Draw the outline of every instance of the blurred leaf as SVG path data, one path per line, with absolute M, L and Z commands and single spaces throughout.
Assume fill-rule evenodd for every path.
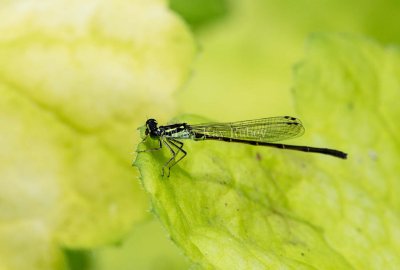
M 371 37 L 385 44 L 400 43 L 400 33 L 397 28 L 400 23 L 400 2 L 393 0 L 379 1 L 343 0 L 331 1 L 309 0 L 302 1 L 294 0 L 287 1 L 273 0 L 227 0 L 229 14 L 216 23 L 195 32 L 202 51 L 195 64 L 195 71 L 185 90 L 179 93 L 179 106 L 184 113 L 193 113 L 213 118 L 218 114 L 219 120 L 248 119 L 277 115 L 295 114 L 294 106 L 290 91 L 293 81 L 291 67 L 302 57 L 304 41 L 311 33 L 322 32 L 357 33 Z
M 190 261 L 184 257 L 182 253 L 166 236 L 165 231 L 157 220 L 154 218 L 150 220 L 137 225 L 133 231 L 121 244 L 97 249 L 94 254 L 97 259 L 93 269 L 100 270 L 120 269 L 127 270 L 185 270 L 190 268 Z
M 139 140 L 136 130 L 148 113 L 168 116 L 175 108 L 171 93 L 182 86 L 190 71 L 190 66 L 195 53 L 195 46 L 191 34 L 181 20 L 168 10 L 165 2 L 160 0 L 74 1 L 27 1 L 2 2 L 0 12 L 0 88 L 1 126 L 0 145 L 0 269 L 63 269 L 67 267 L 61 247 L 71 250 L 90 248 L 118 241 L 130 231 L 135 223 L 143 220 L 147 215 L 148 201 L 137 179 L 137 172 L 131 166 L 134 146 Z
M 311 131 L 309 137 L 310 146 L 333 147 L 348 151 L 350 159 L 345 161 L 316 154 L 310 154 L 218 142 L 184 142 L 188 156 L 173 169 L 169 178 L 161 178 L 161 168 L 170 155 L 169 150 L 139 153 L 135 164 L 139 167 L 143 185 L 152 198 L 153 211 L 168 231 L 172 240 L 193 260 L 206 268 L 228 269 L 395 269 L 399 265 L 400 239 L 399 196 L 400 185 L 394 174 L 399 166 L 399 148 L 395 135 L 399 125 L 394 125 L 399 110 L 394 106 L 384 106 L 385 102 L 393 103 L 399 100 L 399 51 L 393 48 L 383 48 L 371 41 L 350 36 L 327 36 L 321 35 L 312 37 L 306 59 L 296 70 L 295 78 L 296 100 L 307 129 Z M 199 123 L 208 120 L 192 116 L 184 116 L 171 122 Z M 151 148 L 156 142 L 150 140 L 144 145 L 139 145 L 139 149 Z
M 209 24 L 226 15 L 228 11 L 228 0 L 193 0 L 189 1 L 185 0 L 170 0 L 169 5 L 172 10 L 176 12 L 184 18 L 186 22 L 190 25 L 195 29 L 202 27 Z
M 93 266 L 92 252 L 85 250 L 67 250 L 69 249 L 63 251 L 66 257 L 68 264 L 68 269 L 71 270 L 87 270 L 96 269 Z

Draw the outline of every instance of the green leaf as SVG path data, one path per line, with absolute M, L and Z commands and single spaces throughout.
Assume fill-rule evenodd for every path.
M 398 214 L 400 210 L 400 199 L 397 194 L 400 190 L 400 183 L 396 172 L 400 165 L 400 145 L 396 135 L 400 130 L 398 122 L 400 110 L 397 104 L 400 96 L 400 54 L 397 47 L 383 47 L 369 39 L 345 35 L 314 35 L 309 41 L 306 60 L 296 68 L 295 94 L 299 111 L 305 120 L 308 128 L 314 132 L 313 139 L 317 143 L 335 145 L 347 150 L 350 154 L 346 167 L 339 169 L 324 163 L 319 165 L 321 170 L 336 176 L 335 180 L 325 181 L 325 188 L 330 195 L 319 192 L 312 183 L 303 182 L 307 195 L 297 192 L 295 196 L 301 201 L 306 196 L 313 200 L 318 200 L 318 206 L 332 204 L 330 197 L 337 197 L 335 207 L 323 207 L 324 212 L 329 218 L 322 216 L 318 210 L 296 208 L 296 213 L 305 217 L 325 230 L 325 237 L 332 247 L 343 255 L 355 269 L 396 269 L 400 262 L 400 218 Z M 330 136 L 323 136 L 328 132 Z
M 392 48 L 384 48 L 369 40 L 350 36 L 332 35 L 315 35 L 310 40 L 306 58 L 295 70 L 295 94 L 298 110 L 308 131 L 302 141 L 309 145 L 336 148 L 349 152 L 349 160 L 342 160 L 322 155 L 272 149 L 212 141 L 184 142 L 188 156 L 172 169 L 170 178 L 161 177 L 161 167 L 171 157 L 168 149 L 139 153 L 135 164 L 139 167 L 143 185 L 151 197 L 154 212 L 168 231 L 172 240 L 195 262 L 208 269 L 395 269 L 400 263 L 400 220 L 398 215 L 400 204 L 398 193 L 400 186 L 395 174 L 399 165 L 399 145 L 395 135 L 399 127 L 395 123 L 400 110 L 394 104 L 399 100 L 400 72 L 399 50 Z M 183 116 L 171 122 L 200 123 L 208 120 L 193 116 Z M 138 146 L 139 150 L 157 147 L 157 141 L 150 140 Z
M 192 36 L 183 22 L 169 11 L 164 1 L 127 0 L 73 2 L 64 0 L 50 1 L 16 1 L 1 3 L 0 14 L 0 96 L 1 115 L 0 120 L 0 269 L 63 269 L 68 267 L 62 250 L 86 249 L 119 241 L 132 229 L 133 225 L 147 217 L 148 200 L 136 178 L 138 173 L 130 167 L 135 143 L 140 141 L 136 128 L 151 110 L 168 115 L 173 109 L 172 93 L 182 86 L 189 72 L 195 52 L 195 46 Z

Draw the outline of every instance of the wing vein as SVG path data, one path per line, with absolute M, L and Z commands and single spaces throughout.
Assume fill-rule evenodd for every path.
M 234 122 L 222 123 L 209 123 L 194 125 L 190 125 L 191 132 L 203 135 L 206 137 L 219 137 L 232 138 L 252 141 L 269 142 L 274 142 L 294 138 L 300 136 L 304 133 L 304 128 L 300 120 L 296 118 L 288 116 L 277 116 L 279 117 L 274 117 Z

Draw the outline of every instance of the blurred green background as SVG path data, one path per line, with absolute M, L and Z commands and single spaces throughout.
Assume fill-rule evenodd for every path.
M 317 32 L 341 32 L 367 36 L 385 45 L 397 45 L 400 41 L 400 1 L 310 1 L 219 0 L 121 1 L 88 1 L 84 3 L 63 1 L 1 1 L 0 26 L 0 86 L 2 114 L 1 118 L 0 241 L 0 269 L 122 269 L 187 269 L 194 266 L 170 240 L 158 221 L 151 215 L 147 197 L 139 184 L 137 169 L 130 167 L 139 138 L 136 129 L 150 116 L 165 122 L 180 113 L 193 113 L 220 121 L 240 120 L 278 115 L 296 115 L 296 108 L 291 94 L 293 66 L 303 58 L 305 41 L 310 34 Z

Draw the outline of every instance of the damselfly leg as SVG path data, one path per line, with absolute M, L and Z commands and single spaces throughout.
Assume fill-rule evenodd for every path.
M 183 143 L 177 140 L 170 138 L 161 137 L 158 139 L 159 145 L 159 147 L 136 151 L 140 153 L 143 152 L 157 151 L 162 149 L 163 148 L 163 144 L 165 144 L 170 151 L 172 156 L 171 157 L 163 166 L 162 169 L 162 176 L 164 176 L 164 172 L 167 167 L 168 171 L 167 175 L 169 178 L 170 174 L 170 169 L 180 161 L 187 155 L 187 153 L 183 148 Z M 182 152 L 182 156 L 177 160 L 175 160 L 176 156 L 181 152 Z M 148 136 L 146 136 L 142 141 L 142 143 L 146 141 Z
M 187 154 L 188 153 L 184 150 L 183 149 L 183 143 L 177 140 L 173 139 L 168 139 L 168 141 L 178 149 L 178 152 L 176 152 L 176 156 L 179 152 L 182 152 L 182 156 L 177 160 L 175 162 L 175 159 L 171 165 L 169 165 L 169 170 L 170 172 L 170 169 L 184 158 Z M 179 144 L 179 146 L 177 145 L 175 144 Z M 169 177 L 169 172 L 168 174 Z
M 167 177 L 169 177 L 171 168 L 175 165 L 186 156 L 187 152 L 183 149 L 183 143 L 174 139 L 170 138 L 164 138 L 166 139 L 162 141 L 169 149 L 172 155 L 172 157 L 163 165 L 162 170 L 162 176 L 164 176 L 164 172 L 165 168 L 168 168 L 168 172 Z M 180 153 L 178 152 L 182 152 L 183 155 L 177 160 L 175 160 L 176 156 Z

